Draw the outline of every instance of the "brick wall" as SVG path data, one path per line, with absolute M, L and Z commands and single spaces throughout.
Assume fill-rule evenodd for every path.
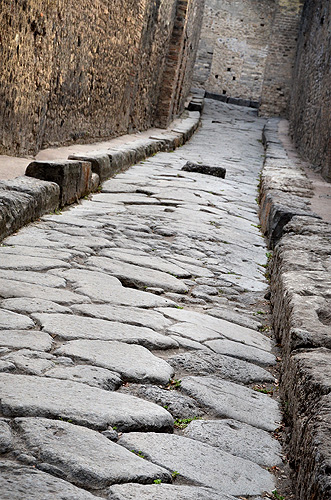
M 35 153 L 45 146 L 105 139 L 137 130 L 142 130 L 154 125 L 158 107 L 168 105 L 168 120 L 181 109 L 189 86 L 185 75 L 190 75 L 194 56 L 194 48 L 199 37 L 199 11 L 204 0 L 90 0 L 1 0 L 0 19 L 0 153 L 18 154 Z M 179 79 L 167 89 L 177 95 L 172 106 L 173 96 L 160 98 L 161 89 L 164 95 L 164 74 L 171 56 L 170 43 L 177 28 L 175 24 L 178 6 L 182 4 L 188 4 L 184 13 L 185 37 L 186 43 L 182 46 L 179 69 L 173 76 Z
M 331 9 L 330 0 L 306 0 L 304 7 L 298 42 L 297 56 L 294 70 L 293 83 L 290 105 L 290 118 L 291 130 L 294 140 L 303 156 L 307 158 L 314 166 L 320 168 L 325 179 L 331 182 L 331 37 L 330 33 L 331 27 Z

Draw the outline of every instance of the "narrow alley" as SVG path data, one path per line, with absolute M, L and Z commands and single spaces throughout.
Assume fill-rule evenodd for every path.
M 262 130 L 266 120 L 257 117 L 256 111 L 207 99 L 200 128 L 189 142 L 173 152 L 160 152 L 104 183 L 101 191 L 58 213 L 45 216 L 4 240 L 0 250 L 0 336 L 1 340 L 0 377 L 1 402 L 0 445 L 2 452 L 0 487 L 2 500 L 66 498 L 78 500 L 98 498 L 113 500 L 258 500 L 278 487 L 271 469 L 282 464 L 282 450 L 274 432 L 283 422 L 277 395 L 277 351 L 270 331 L 267 272 L 268 250 L 260 231 L 257 204 L 259 177 L 263 162 Z M 226 178 L 182 170 L 186 162 L 226 168 Z

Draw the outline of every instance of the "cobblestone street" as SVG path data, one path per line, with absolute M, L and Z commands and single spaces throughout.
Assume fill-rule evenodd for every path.
M 260 231 L 257 204 L 259 177 L 263 162 L 262 130 L 265 122 L 253 109 L 223 104 L 207 99 L 200 128 L 187 144 L 170 153 L 161 152 L 102 184 L 102 191 L 59 213 L 45 216 L 4 240 L 0 250 L 0 386 L 1 398 L 0 447 L 2 454 L 0 484 L 1 500 L 90 499 L 98 497 L 114 500 L 259 500 L 276 488 L 275 477 L 269 469 L 282 463 L 281 447 L 273 434 L 283 421 L 276 395 L 276 351 L 267 320 L 268 313 L 266 267 L 269 253 Z M 181 170 L 188 161 L 203 165 L 226 167 L 226 178 Z

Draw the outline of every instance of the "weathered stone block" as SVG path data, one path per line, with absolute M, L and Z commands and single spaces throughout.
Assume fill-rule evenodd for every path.
M 69 156 L 68 159 L 71 160 L 89 162 L 91 163 L 92 172 L 97 174 L 100 178 L 100 182 L 102 182 L 115 174 L 113 170 L 112 165 L 110 158 L 108 154 L 89 154 L 83 155 L 75 154 Z
M 213 176 L 219 177 L 224 179 L 226 174 L 226 169 L 222 167 L 218 166 L 211 166 L 199 164 L 194 163 L 189 161 L 183 166 L 181 170 L 191 172 L 200 173 Z
M 68 160 L 63 162 L 47 161 L 35 161 L 29 164 L 26 170 L 26 175 L 32 177 L 48 181 L 54 182 L 60 186 L 60 206 L 73 203 L 90 192 L 91 188 L 91 178 L 92 172 L 90 163 L 85 161 L 72 161 Z

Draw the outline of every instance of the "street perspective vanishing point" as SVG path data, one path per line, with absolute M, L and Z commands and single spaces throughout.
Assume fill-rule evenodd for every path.
M 330 0 L 141 0 L 49 1 L 1 0 L 0 21 L 0 500 L 331 500 L 331 69 Z

